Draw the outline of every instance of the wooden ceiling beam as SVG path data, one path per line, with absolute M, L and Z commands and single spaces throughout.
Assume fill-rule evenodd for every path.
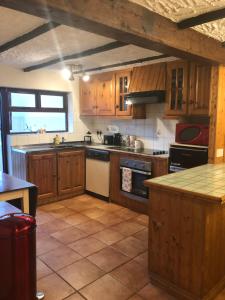
M 212 63 L 225 63 L 225 51 L 220 42 L 216 40 L 191 29 L 187 29 L 183 31 L 179 30 L 176 23 L 141 6 L 126 0 L 75 0 L 69 0 L 65 1 L 59 0 L 0 0 L 0 5 L 40 17 L 48 19 L 55 22 L 74 27 L 121 41 L 129 44 L 133 44 L 148 49 L 154 50 L 168 55 L 175 56 L 185 59 L 189 59 Z
M 53 22 L 48 22 L 36 28 L 31 31 L 20 36 L 2 45 L 0 45 L 0 53 L 4 52 L 19 45 L 24 43 L 41 35 L 59 26 L 60 24 Z
M 91 49 L 86 50 L 80 53 L 76 53 L 62 57 L 54 59 L 51 60 L 46 62 L 31 66 L 24 69 L 24 72 L 28 72 L 46 67 L 62 62 L 69 61 L 67 60 L 77 59 L 101 53 L 115 49 L 126 46 L 128 44 L 122 43 L 124 42 L 115 41 L 102 46 L 101 46 Z
M 95 72 L 110 69 L 118 67 L 128 66 L 129 65 L 140 64 L 145 62 L 154 61 L 152 60 L 156 61 L 162 59 L 170 57 L 167 55 L 162 54 L 162 55 L 153 56 L 139 59 L 127 61 L 125 62 L 113 64 L 102 66 L 99 67 L 86 69 L 82 70 L 82 72 L 90 73 L 88 72 Z M 80 74 L 81 72 L 77 72 L 74 74 Z
M 206 23 L 220 19 L 225 18 L 225 8 L 224 8 L 217 10 L 208 12 L 200 15 L 185 19 L 177 23 L 178 28 L 180 29 L 184 29 L 192 27 Z

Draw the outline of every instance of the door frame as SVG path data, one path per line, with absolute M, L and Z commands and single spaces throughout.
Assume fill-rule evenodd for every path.
M 7 88 L 0 87 L 0 108 L 1 128 L 1 133 L 2 147 L 1 152 L 2 150 L 2 156 L 3 172 L 8 173 L 8 148 L 7 137 L 9 130 L 9 122 L 8 105 L 7 92 Z

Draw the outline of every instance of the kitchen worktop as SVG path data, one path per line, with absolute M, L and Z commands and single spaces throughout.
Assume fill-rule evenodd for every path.
M 179 172 L 148 180 L 145 181 L 146 186 L 153 186 L 155 185 L 164 187 L 170 189 L 181 191 L 184 193 L 188 193 L 195 194 L 199 196 L 203 196 L 204 199 L 209 200 L 215 201 L 217 203 L 225 203 L 225 163 L 221 164 L 208 164 L 186 170 Z
M 82 142 L 70 142 L 62 144 L 55 146 L 52 144 L 40 144 L 36 145 L 16 146 L 12 147 L 13 151 L 24 153 L 42 152 L 49 151 L 55 151 L 82 148 L 89 148 L 105 150 L 112 152 L 122 152 L 129 153 L 146 156 L 151 156 L 164 158 L 168 158 L 168 154 L 165 154 L 153 155 L 151 149 L 143 148 L 145 149 L 135 149 L 127 147 L 115 146 L 104 145 L 99 143 L 95 143 L 89 144 Z

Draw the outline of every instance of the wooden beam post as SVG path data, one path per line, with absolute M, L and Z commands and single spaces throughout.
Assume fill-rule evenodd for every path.
M 209 150 L 209 163 L 218 163 L 225 162 L 225 66 L 219 65 L 221 66 L 214 66 L 212 70 L 211 85 L 211 104 L 210 123 L 210 127 Z
M 179 57 L 184 59 L 197 60 L 210 63 L 225 63 L 225 51 L 220 42 L 216 40 L 191 29 L 187 29 L 182 31 L 177 28 L 177 24 L 172 21 L 128 0 L 69 0 L 65 1 L 59 0 L 0 0 L 0 5 L 17 10 L 63 24 L 105 36 L 120 41 L 156 51 L 173 56 Z

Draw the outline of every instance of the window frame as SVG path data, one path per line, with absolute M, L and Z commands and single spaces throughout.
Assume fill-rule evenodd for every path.
M 14 112 L 41 112 L 52 113 L 56 112 L 61 113 L 65 113 L 65 130 L 50 131 L 46 131 L 47 133 L 68 132 L 68 94 L 67 92 L 63 92 L 44 90 L 25 89 L 19 88 L 8 88 L 6 89 L 7 93 L 7 104 L 8 126 L 8 134 L 33 134 L 37 133 L 36 131 L 28 132 L 30 131 L 18 132 L 10 132 L 12 126 L 11 113 Z M 35 95 L 35 107 L 20 107 L 12 106 L 11 103 L 11 93 L 31 94 Z M 62 96 L 63 98 L 63 108 L 46 108 L 48 107 L 42 108 L 41 105 L 41 95 Z

